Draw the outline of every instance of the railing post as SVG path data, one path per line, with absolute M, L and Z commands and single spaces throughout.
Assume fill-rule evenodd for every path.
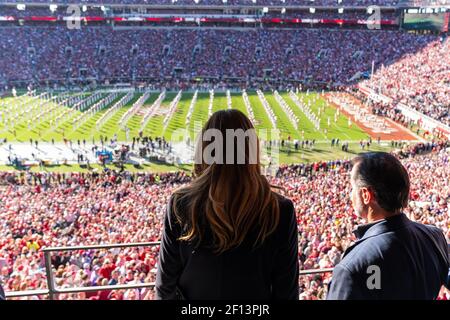
M 49 293 L 49 298 L 50 300 L 54 300 L 55 290 L 55 285 L 54 281 L 53 274 L 51 259 L 51 251 L 44 251 L 45 264 L 47 281 L 47 285 Z

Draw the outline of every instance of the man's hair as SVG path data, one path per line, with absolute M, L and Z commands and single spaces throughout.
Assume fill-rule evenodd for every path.
M 352 164 L 356 167 L 354 175 L 355 183 L 360 187 L 367 187 L 372 191 L 379 206 L 389 212 L 395 212 L 407 206 L 409 197 L 410 186 L 410 182 L 407 170 L 396 157 L 391 154 L 383 152 L 371 152 L 358 155 L 353 159 Z

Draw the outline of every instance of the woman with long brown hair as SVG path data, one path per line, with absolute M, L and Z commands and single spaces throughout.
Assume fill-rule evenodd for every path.
M 276 193 L 261 172 L 259 145 L 252 123 L 242 112 L 232 109 L 215 112 L 204 126 L 197 144 L 194 178 L 190 184 L 175 191 L 168 204 L 161 241 L 156 284 L 156 299 L 162 299 L 288 299 L 298 299 L 298 229 L 293 205 L 291 201 Z

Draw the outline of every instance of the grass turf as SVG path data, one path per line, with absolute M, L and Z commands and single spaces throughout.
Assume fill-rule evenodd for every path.
M 72 120 L 81 113 L 77 110 L 73 116 L 61 123 L 55 128 L 50 126 L 50 121 L 63 112 L 67 108 L 53 103 L 48 103 L 45 108 L 55 110 L 29 129 L 25 120 L 16 122 L 14 128 L 5 129 L 3 121 L 0 122 L 0 138 L 6 138 L 10 141 L 26 141 L 31 138 L 47 141 L 51 140 L 62 141 L 64 137 L 73 140 L 98 140 L 101 135 L 110 138 L 116 133 L 120 141 L 126 141 L 126 132 L 119 127 L 118 122 L 123 115 L 142 94 L 135 94 L 132 100 L 126 105 L 116 111 L 108 121 L 106 121 L 98 131 L 95 123 L 111 106 L 124 95 L 120 94 L 116 99 L 102 110 L 89 117 L 85 123 L 75 130 L 72 125 Z M 349 129 L 347 118 L 341 114 L 337 122 L 334 122 L 335 107 L 327 106 L 321 116 L 321 129 L 317 130 L 292 100 L 287 92 L 280 92 L 280 94 L 300 120 L 298 130 L 295 130 L 288 116 L 277 102 L 272 93 L 266 91 L 265 96 L 277 118 L 277 128 L 281 138 L 286 140 L 289 135 L 292 139 L 309 139 L 324 140 L 334 138 L 351 141 L 358 141 L 367 137 L 366 133 L 354 124 Z M 193 96 L 192 92 L 184 92 L 178 105 L 165 130 L 163 122 L 171 101 L 175 98 L 177 92 L 168 92 L 159 109 L 144 128 L 144 135 L 159 136 L 163 135 L 166 139 L 170 139 L 173 133 L 179 130 L 187 129 L 191 137 L 201 128 L 208 118 L 209 92 L 199 93 L 189 125 L 186 129 L 186 116 Z M 256 129 L 272 129 L 272 124 L 256 92 L 248 92 L 250 104 L 257 122 Z M 159 92 L 153 92 L 144 104 L 141 111 L 131 117 L 126 125 L 130 130 L 130 138 L 139 134 L 142 117 L 158 96 Z M 316 114 L 319 108 L 326 105 L 325 100 L 317 93 L 300 93 L 305 101 L 315 101 L 311 108 Z M 19 106 L 30 101 L 30 97 L 7 97 L 0 99 L 0 111 L 5 112 L 5 104 L 14 104 L 19 111 Z M 227 108 L 226 93 L 216 91 L 213 103 L 213 112 Z M 232 107 L 247 113 L 241 93 L 232 93 Z M 332 124 L 328 128 L 327 121 L 330 117 Z M 323 128 L 327 128 L 328 132 L 326 136 Z
M 280 163 L 295 163 L 348 158 L 361 151 L 358 144 L 359 140 L 367 138 L 368 134 L 354 124 L 349 129 L 347 117 L 341 114 L 335 124 L 334 120 L 335 108 L 328 105 L 319 93 L 301 93 L 297 94 L 306 102 L 312 101 L 311 110 L 317 114 L 319 109 L 325 107 L 320 117 L 321 129 L 317 130 L 302 111 L 298 108 L 287 92 L 279 92 L 282 97 L 300 120 L 298 130 L 295 129 L 290 120 L 271 92 L 264 92 L 265 96 L 277 119 L 277 126 L 281 139 L 285 139 L 289 136 L 293 139 L 315 139 L 317 143 L 313 151 L 305 150 L 290 153 L 282 152 L 280 158 Z M 68 109 L 49 101 L 42 109 L 53 111 L 43 117 L 40 122 L 33 121 L 31 129 L 28 129 L 27 118 L 17 120 L 12 129 L 10 125 L 6 131 L 4 121 L 8 106 L 14 106 L 13 114 L 20 110 L 23 104 L 30 106 L 31 97 L 5 97 L 0 99 L 0 110 L 2 117 L 0 124 L 0 139 L 6 138 L 10 142 L 18 141 L 22 142 L 27 141 L 31 138 L 43 141 L 62 141 L 64 137 L 73 141 L 86 139 L 88 142 L 99 141 L 100 136 L 112 138 L 116 133 L 119 141 L 126 141 L 125 131 L 120 128 L 118 123 L 121 118 L 143 94 L 136 92 L 129 103 L 115 111 L 111 117 L 98 129 L 95 123 L 108 109 L 124 95 L 124 92 L 103 109 L 92 115 L 75 131 L 72 125 L 72 120 L 81 112 L 76 110 L 71 117 L 62 122 L 56 127 L 49 124 L 57 116 Z M 177 135 L 179 139 L 189 136 L 194 140 L 195 133 L 200 130 L 208 118 L 209 92 L 199 92 L 192 114 L 190 124 L 186 127 L 186 118 L 193 96 L 193 92 L 183 92 L 180 100 L 165 129 L 163 122 L 171 102 L 178 92 L 167 92 L 165 98 L 160 107 L 144 128 L 144 135 L 163 136 L 169 141 Z M 255 116 L 257 130 L 272 128 L 272 124 L 255 91 L 249 91 L 248 95 L 252 110 Z M 158 96 L 160 92 L 152 92 L 142 107 L 140 111 L 131 117 L 126 124 L 130 131 L 129 139 L 139 134 L 142 117 Z M 226 92 L 215 92 L 212 112 L 227 108 Z M 232 92 L 232 107 L 248 114 L 241 92 Z M 342 141 L 350 141 L 350 153 L 343 153 L 339 147 L 331 148 L 329 141 L 333 138 L 338 138 Z M 174 170 L 178 167 L 152 164 L 148 168 L 144 167 L 139 170 Z M 390 146 L 379 146 L 373 143 L 372 150 L 389 150 Z M 27 117 L 31 118 L 40 112 L 38 107 Z M 70 170 L 82 170 L 76 166 L 70 166 Z M 54 170 L 66 170 L 65 166 Z M 328 127 L 328 117 L 332 124 Z M 328 131 L 325 136 L 324 127 Z M 131 165 L 130 170 L 136 170 Z M 275 138 L 270 136 L 266 138 Z

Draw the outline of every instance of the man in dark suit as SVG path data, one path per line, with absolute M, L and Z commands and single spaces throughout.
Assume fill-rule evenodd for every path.
M 407 206 L 410 186 L 408 174 L 398 159 L 387 153 L 366 153 L 355 158 L 351 175 L 352 193 L 352 202 L 356 213 L 369 223 L 358 226 L 355 232 L 357 241 L 345 251 L 343 259 L 334 270 L 327 298 L 330 300 L 359 299 L 436 299 L 442 285 L 448 286 L 449 259 L 448 246 L 442 231 L 433 226 L 412 222 L 401 210 Z

